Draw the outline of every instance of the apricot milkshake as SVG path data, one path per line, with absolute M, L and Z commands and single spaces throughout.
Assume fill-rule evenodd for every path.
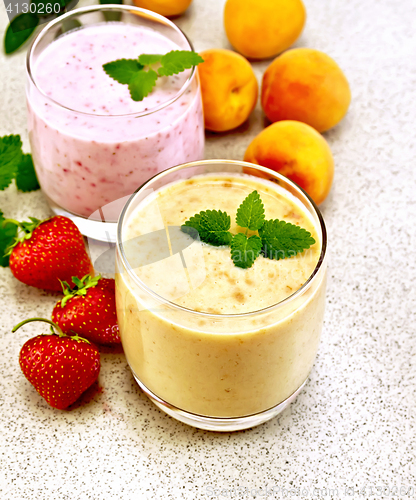
M 128 362 L 137 381 L 153 401 L 174 417 L 196 426 L 216 430 L 232 430 L 249 427 L 273 417 L 278 411 L 278 407 L 298 391 L 307 378 L 316 355 L 323 321 L 326 267 L 324 260 L 326 237 L 322 219 L 309 199 L 291 182 L 265 168 L 249 165 L 252 170 L 268 176 L 269 180 L 242 173 L 241 162 L 205 161 L 171 170 L 149 182 L 131 200 L 124 210 L 119 223 L 116 284 L 118 318 L 123 346 Z M 235 222 L 235 215 L 241 201 L 254 190 L 259 193 L 264 204 L 266 218 L 283 220 L 302 227 L 311 233 L 316 242 L 310 249 L 290 258 L 275 260 L 260 256 L 248 270 L 236 267 L 230 257 L 230 248 L 208 245 L 181 233 L 188 241 L 178 246 L 176 229 L 202 210 L 213 209 L 225 211 L 231 216 L 231 233 L 242 232 Z M 160 251 L 167 232 L 169 236 L 170 256 Z M 174 180 L 179 172 L 190 178 Z M 208 166 L 212 173 L 200 173 Z
M 200 90 L 194 68 L 176 75 L 159 78 L 153 91 L 140 102 L 133 101 L 126 85 L 121 85 L 104 73 L 103 64 L 120 59 L 136 59 L 141 54 L 164 54 L 173 50 L 193 50 L 185 36 L 169 21 L 155 14 L 129 6 L 98 6 L 75 10 L 49 24 L 37 38 L 28 56 L 28 74 L 27 98 L 29 133 L 35 167 L 42 189 L 53 209 L 61 209 L 86 219 L 106 204 L 130 194 L 153 175 L 173 165 L 202 158 L 204 149 L 204 129 Z M 75 17 L 81 21 L 82 27 L 56 37 L 64 19 Z M 102 10 L 116 10 L 122 14 L 121 22 L 101 22 Z

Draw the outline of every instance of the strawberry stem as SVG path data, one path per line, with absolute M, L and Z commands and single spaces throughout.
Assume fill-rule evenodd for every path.
M 64 334 L 60 327 L 49 319 L 41 318 L 31 318 L 23 321 L 16 325 L 12 330 L 13 333 L 19 329 L 22 326 L 28 323 L 37 321 L 39 322 L 43 322 L 47 323 L 51 325 L 51 329 L 53 334 L 56 334 L 53 329 L 54 327 L 59 337 L 67 337 L 77 341 L 82 341 L 87 343 L 90 344 L 90 342 L 86 339 L 77 335 L 77 334 L 71 336 L 69 335 Z
M 13 333 L 19 329 L 22 326 L 28 323 L 37 321 L 41 322 L 45 322 L 48 323 L 58 331 L 59 336 L 65 336 L 60 327 L 50 320 L 42 318 L 31 318 L 23 321 L 16 325 L 12 330 Z
M 20 227 L 20 222 L 14 219 L 6 219 L 2 222 L 2 226 L 3 228 L 8 224 L 13 224 Z

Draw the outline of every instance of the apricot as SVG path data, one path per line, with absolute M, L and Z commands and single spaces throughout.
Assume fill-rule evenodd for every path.
M 280 173 L 293 181 L 306 191 L 317 205 L 323 202 L 330 190 L 333 178 L 334 164 L 332 153 L 325 139 L 313 128 L 306 124 L 296 121 L 280 121 L 269 126 L 256 136 L 247 149 L 244 157 L 245 161 L 263 166 Z
M 224 11 L 224 24 L 227 38 L 236 50 L 248 58 L 259 59 L 270 58 L 282 52 L 291 46 L 301 34 L 306 18 L 306 12 L 302 0 L 227 0 Z
M 133 0 L 134 4 L 138 7 L 150 10 L 164 16 L 174 16 L 182 14 L 189 6 L 193 0 Z
M 351 99 L 351 94 L 348 82 L 341 69 L 333 59 L 321 51 L 308 48 L 298 48 L 289 50 L 275 59 L 266 70 L 263 77 L 261 95 L 261 103 L 264 111 L 270 121 L 275 122 L 281 120 L 294 120 L 306 123 L 320 132 L 326 131 L 336 125 L 346 115 Z
M 199 53 L 205 62 L 198 65 L 198 70 L 200 79 L 206 129 L 217 132 L 227 131 L 237 127 L 246 121 L 256 104 L 258 96 L 258 83 L 250 63 L 242 56 L 232 51 L 225 49 L 210 49 Z

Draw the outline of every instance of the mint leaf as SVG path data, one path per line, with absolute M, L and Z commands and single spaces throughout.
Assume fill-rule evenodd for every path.
M 16 16 L 7 27 L 4 38 L 4 50 L 6 54 L 10 54 L 15 51 L 29 39 L 39 23 L 39 18 L 35 14 L 29 13 L 23 13 Z
M 180 229 L 194 238 L 195 238 L 195 229 L 198 233 L 201 241 L 216 246 L 229 245 L 232 239 L 232 235 L 229 231 L 231 224 L 230 216 L 225 212 L 214 210 L 207 210 L 199 213 L 189 219 Z M 193 228 L 193 231 L 188 228 Z
M 0 166 L 6 165 L 19 160 L 21 155 L 22 142 L 19 135 L 11 135 L 0 138 Z
M 2 211 L 0 211 L 0 266 L 4 267 L 8 267 L 9 263 L 9 255 L 5 256 L 6 250 L 12 243 L 15 236 L 17 232 L 17 226 L 14 224 L 9 224 L 3 229 L 3 222 L 5 219 L 3 215 Z
M 142 71 L 138 72 L 134 78 L 130 81 L 129 86 L 130 95 L 134 101 L 140 101 L 144 99 L 152 90 L 155 85 L 158 76 L 156 72 L 152 70 L 147 71 Z
M 144 67 L 135 59 L 120 59 L 103 65 L 103 68 L 107 75 L 122 84 L 129 84 L 137 75 Z
M 15 176 L 22 157 L 22 143 L 19 135 L 11 135 L 0 138 L 0 190 L 3 190 L 9 186 Z
M 216 246 L 229 245 L 232 239 L 232 235 L 229 231 L 231 224 L 230 216 L 225 212 L 218 210 L 208 210 L 201 213 L 200 230 L 201 228 L 200 236 L 201 240 L 212 245 Z
M 237 233 L 233 238 L 231 244 L 231 257 L 235 265 L 238 267 L 245 269 L 252 267 L 253 263 L 259 255 L 261 251 L 262 245 L 262 240 L 256 235 L 254 235 L 249 238 L 243 233 Z
M 201 213 L 196 214 L 184 223 L 185 224 L 181 226 L 181 231 L 189 235 L 194 239 L 200 239 L 201 225 Z
M 40 188 L 36 175 L 34 168 L 32 157 L 29 153 L 24 155 L 22 155 L 20 163 L 18 165 L 18 169 L 16 175 L 16 184 L 18 189 L 23 192 L 27 192 L 36 190 Z
M 138 59 L 139 63 L 143 65 L 143 66 L 150 65 L 160 62 L 163 56 L 164 55 L 158 54 L 141 54 Z
M 253 231 L 257 230 L 261 228 L 263 224 L 265 219 L 264 210 L 264 206 L 260 197 L 259 193 L 256 191 L 254 191 L 248 195 L 238 208 L 237 212 L 236 221 L 239 226 Z
M 112 78 L 120 83 L 129 85 L 130 95 L 134 101 L 141 101 L 151 92 L 159 76 L 177 74 L 187 69 L 204 61 L 197 53 L 190 51 L 172 51 L 164 55 L 154 54 L 143 54 L 139 56 L 137 60 L 133 59 L 122 59 L 110 62 L 103 65 L 104 71 Z M 149 66 L 160 62 L 162 65 L 157 74 L 155 70 L 143 71 L 144 66 Z
M 275 219 L 265 221 L 263 226 L 258 230 L 262 241 L 262 252 L 265 257 L 276 260 L 292 257 L 315 244 L 315 240 L 308 231 L 300 227 L 282 220 Z
M 162 66 L 158 71 L 160 76 L 168 76 L 179 73 L 185 70 L 204 62 L 201 56 L 195 52 L 189 51 L 180 51 L 176 50 L 168 53 L 163 56 L 160 61 Z

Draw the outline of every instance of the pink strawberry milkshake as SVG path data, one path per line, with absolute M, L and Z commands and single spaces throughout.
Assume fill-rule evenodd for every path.
M 136 102 L 131 99 L 127 85 L 120 84 L 108 76 L 103 69 L 103 64 L 122 58 L 135 59 L 141 54 L 162 54 L 183 48 L 151 28 L 120 22 L 90 25 L 63 35 L 50 43 L 35 57 L 33 48 L 28 62 L 30 75 L 27 93 L 29 134 L 35 167 L 43 191 L 53 209 L 59 208 L 86 218 L 106 204 L 130 194 L 152 176 L 170 166 L 204 158 L 204 130 L 202 104 L 199 83 L 195 74 L 193 78 L 191 69 L 177 75 L 159 78 L 153 91 L 142 101 Z

